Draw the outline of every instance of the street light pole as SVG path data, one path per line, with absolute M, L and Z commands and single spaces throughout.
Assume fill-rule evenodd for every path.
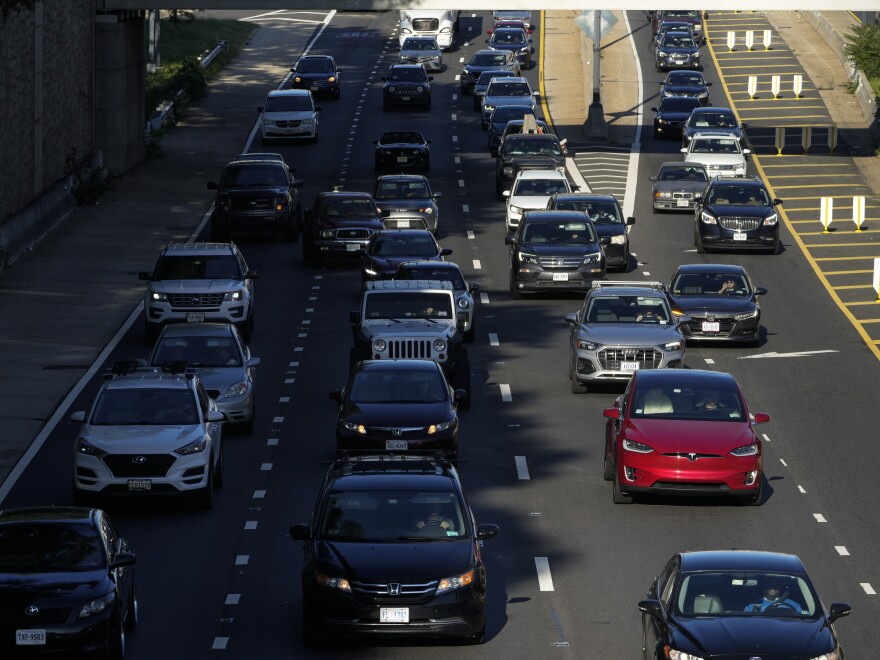
M 601 101 L 600 92 L 601 88 L 600 67 L 601 52 L 602 14 L 601 10 L 594 10 L 593 44 L 593 98 L 588 110 L 588 116 L 583 128 L 588 139 L 596 141 L 607 141 L 609 136 L 609 128 L 604 116 L 604 111 Z

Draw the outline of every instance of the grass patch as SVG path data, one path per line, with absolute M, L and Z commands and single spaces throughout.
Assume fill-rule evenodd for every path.
M 195 20 L 175 23 L 168 20 L 161 20 L 159 35 L 160 65 L 203 55 L 215 47 L 219 40 L 226 40 L 229 44 L 229 49 L 226 54 L 231 60 L 238 53 L 246 40 L 255 29 L 253 25 L 242 21 L 200 18 L 196 16 Z

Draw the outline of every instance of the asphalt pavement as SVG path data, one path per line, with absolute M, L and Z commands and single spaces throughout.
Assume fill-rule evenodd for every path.
M 207 96 L 189 112 L 161 142 L 161 157 L 144 161 L 123 176 L 109 181 L 109 190 L 97 205 L 78 208 L 67 220 L 0 275 L 0 341 L 5 353 L 4 379 L 0 379 L 0 424 L 5 430 L 0 439 L 0 481 L 5 481 L 52 420 L 64 415 L 69 394 L 90 371 L 107 343 L 133 319 L 144 290 L 137 271 L 152 269 L 160 247 L 171 240 L 187 240 L 203 222 L 213 198 L 205 185 L 237 151 L 237 146 L 258 117 L 253 102 L 287 73 L 283 62 L 241 58 L 210 85 Z M 591 44 L 573 23 L 576 11 L 547 11 L 540 75 L 544 98 L 557 131 L 572 144 L 577 166 L 596 192 L 617 191 L 619 186 L 602 179 L 612 167 L 626 173 L 637 123 L 638 87 L 629 30 L 640 43 L 647 40 L 648 21 L 633 21 L 628 30 L 622 12 L 605 41 L 601 65 L 602 99 L 610 129 L 608 145 L 590 144 L 582 130 L 591 94 Z M 825 76 L 816 87 L 837 91 L 827 83 L 827 75 L 834 79 L 832 58 L 811 26 L 790 12 L 770 12 L 777 22 L 789 18 L 784 40 L 812 44 L 810 49 L 797 48 L 797 59 L 814 76 Z M 829 93 L 835 123 L 851 127 L 864 123 L 856 106 Z M 867 187 L 880 192 L 880 168 L 871 162 L 860 170 Z M 849 148 L 866 150 L 867 131 L 852 130 Z M 588 161 L 589 152 L 611 152 L 618 163 Z M 263 37 L 256 27 L 250 46 L 258 49 Z M 845 23 L 848 12 L 831 12 L 832 19 Z

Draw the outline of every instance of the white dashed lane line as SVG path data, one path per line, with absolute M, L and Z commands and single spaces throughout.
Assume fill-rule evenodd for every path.
M 714 360 L 710 358 L 706 358 L 705 360 L 706 364 L 712 365 L 716 363 L 715 362 Z
M 837 551 L 840 556 L 850 556 L 850 554 L 846 548 L 845 546 L 835 546 L 835 550 Z
M 785 460 L 780 458 L 780 462 L 783 466 L 788 467 L 786 462 L 785 461 Z
M 244 528 L 244 530 L 253 530 L 257 529 L 258 523 L 258 521 L 251 520 L 249 521 L 245 521 Z
M 511 390 L 509 384 L 500 384 L 501 397 L 503 402 L 512 402 L 512 397 Z
M 235 559 L 235 566 L 244 566 L 248 565 L 249 561 L 249 555 L 237 555 Z
M 462 212 L 465 213 L 469 213 L 469 205 L 467 204 L 462 204 Z
M 467 230 L 467 238 L 470 240 L 475 240 L 475 233 L 471 230 Z
M 530 480 L 530 477 L 527 464 L 526 457 L 524 456 L 515 456 L 515 462 L 517 474 L 519 480 Z
M 240 601 L 241 594 L 228 594 L 224 603 L 226 605 L 238 605 Z
M 482 304 L 490 304 L 489 294 L 485 292 L 481 292 L 480 295 L 480 299 Z
M 806 490 L 800 485 L 796 486 L 801 494 L 806 494 Z
M 863 589 L 866 594 L 869 595 L 876 595 L 876 591 L 873 588 L 870 583 L 860 583 L 860 585 Z
M 262 463 L 260 469 L 262 471 L 271 471 L 273 468 L 273 464 L 271 463 Z
M 253 496 L 254 499 L 264 499 L 266 494 L 266 490 L 255 490 Z
M 279 398 L 279 403 L 289 403 L 290 399 L 290 397 L 288 396 L 283 396 Z
M 763 439 L 767 442 L 771 442 L 771 440 L 767 434 L 762 434 Z
M 479 260 L 473 260 L 473 266 L 474 270 L 481 270 L 481 261 Z
M 538 577 L 540 591 L 554 591 L 552 577 L 550 571 L 548 557 L 535 557 L 534 559 Z
M 283 423 L 285 418 L 283 416 L 273 417 L 273 424 L 278 424 Z
M 827 521 L 822 514 L 818 513 L 814 513 L 813 516 L 817 522 L 822 523 L 826 523 Z
M 269 438 L 267 441 L 267 446 L 277 446 L 279 443 L 279 439 L 277 438 Z
M 490 346 L 496 347 L 500 345 L 498 337 L 499 336 L 495 333 L 489 333 L 489 340 Z
M 216 637 L 213 642 L 212 646 L 212 650 L 226 650 L 229 639 L 229 637 Z

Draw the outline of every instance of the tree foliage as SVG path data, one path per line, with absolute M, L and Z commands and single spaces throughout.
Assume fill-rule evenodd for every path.
M 35 0 L 0 0 L 0 19 L 5 20 L 12 14 L 22 9 L 32 10 L 34 7 Z
M 863 72 L 868 78 L 875 78 L 880 77 L 880 23 L 855 26 L 852 32 L 846 36 L 845 52 L 857 68 Z

